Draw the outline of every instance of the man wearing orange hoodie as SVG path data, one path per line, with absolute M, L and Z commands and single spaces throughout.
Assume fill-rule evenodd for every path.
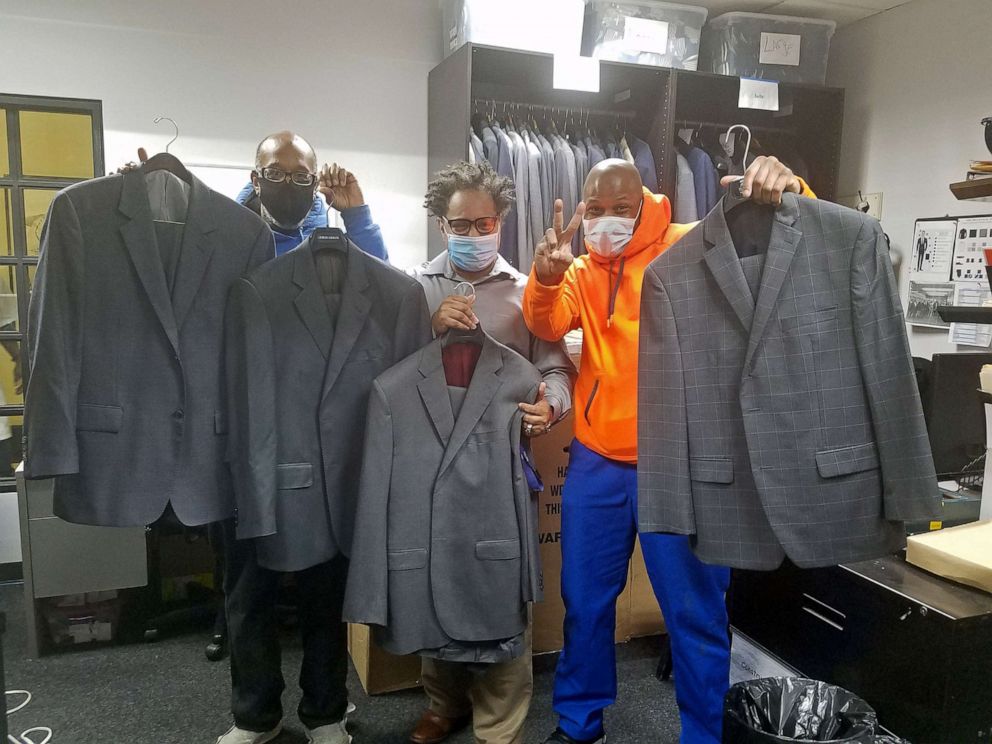
M 693 227 L 671 223 L 671 205 L 667 198 L 645 190 L 636 167 L 624 160 L 606 160 L 592 169 L 584 185 L 583 199 L 567 227 L 563 227 L 562 203 L 556 201 L 554 225 L 536 248 L 534 268 L 523 297 L 524 318 L 535 336 L 555 342 L 572 329 L 583 328 L 581 367 L 575 390 L 575 440 L 572 444 L 562 506 L 562 595 L 565 603 L 564 644 L 556 672 L 553 701 L 560 725 L 545 744 L 604 744 L 603 710 L 615 701 L 617 690 L 614 643 L 616 600 L 624 587 L 637 530 L 637 366 L 641 283 L 646 266 Z M 648 572 L 670 633 L 683 744 L 720 744 L 722 728 L 722 700 L 728 686 L 730 653 L 725 599 L 730 569 L 704 564 L 692 554 L 687 536 L 647 533 L 639 535 Z M 785 190 L 813 196 L 804 183 L 776 158 L 757 158 L 745 174 L 742 192 L 761 204 L 777 204 Z M 582 221 L 588 255 L 572 257 L 569 242 Z

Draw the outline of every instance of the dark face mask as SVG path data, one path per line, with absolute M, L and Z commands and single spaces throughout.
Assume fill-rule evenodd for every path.
M 313 206 L 314 194 L 313 186 L 303 187 L 290 183 L 277 184 L 260 178 L 258 182 L 260 191 L 259 196 L 261 207 L 261 216 L 268 222 L 277 227 L 285 229 L 295 229 L 300 226 Z

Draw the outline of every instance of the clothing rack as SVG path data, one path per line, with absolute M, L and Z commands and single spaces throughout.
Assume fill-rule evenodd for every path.
M 725 122 L 706 121 L 694 120 L 680 120 L 675 122 L 675 129 L 710 128 L 716 128 L 726 131 L 732 125 Z M 761 132 L 769 134 L 776 134 L 795 135 L 795 131 L 787 128 L 747 124 L 748 128 L 753 132 Z
M 557 113 L 578 115 L 587 117 L 592 116 L 615 118 L 635 118 L 638 112 L 625 110 L 620 111 L 579 107 L 553 106 L 544 104 L 535 104 L 506 101 L 499 101 L 492 99 L 473 99 L 473 108 L 478 111 L 481 106 L 488 107 L 485 109 L 491 112 L 499 108 L 503 111 L 546 111 L 553 115 Z

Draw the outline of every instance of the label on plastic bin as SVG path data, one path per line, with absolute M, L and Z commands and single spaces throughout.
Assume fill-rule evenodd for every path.
M 759 63 L 792 66 L 800 66 L 801 35 L 761 32 Z
M 625 21 L 623 45 L 627 51 L 636 53 L 643 52 L 659 54 L 664 56 L 668 54 L 669 22 L 631 17 L 626 17 Z
M 744 108 L 774 111 L 779 111 L 779 90 L 777 81 L 758 80 L 747 78 L 740 78 L 739 108 Z

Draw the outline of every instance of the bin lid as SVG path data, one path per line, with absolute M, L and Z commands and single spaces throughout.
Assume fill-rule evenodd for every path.
M 708 15 L 708 9 L 704 7 L 669 2 L 661 0 L 584 0 L 587 6 L 634 6 L 654 9 L 669 10 L 694 14 L 700 16 L 700 23 L 704 23 Z
M 735 11 L 722 14 L 711 19 L 709 23 L 710 26 L 724 26 L 744 20 L 753 20 L 761 22 L 784 23 L 794 25 L 798 24 L 807 25 L 818 25 L 829 29 L 830 36 L 836 30 L 836 21 L 798 16 L 789 16 L 739 11 Z

